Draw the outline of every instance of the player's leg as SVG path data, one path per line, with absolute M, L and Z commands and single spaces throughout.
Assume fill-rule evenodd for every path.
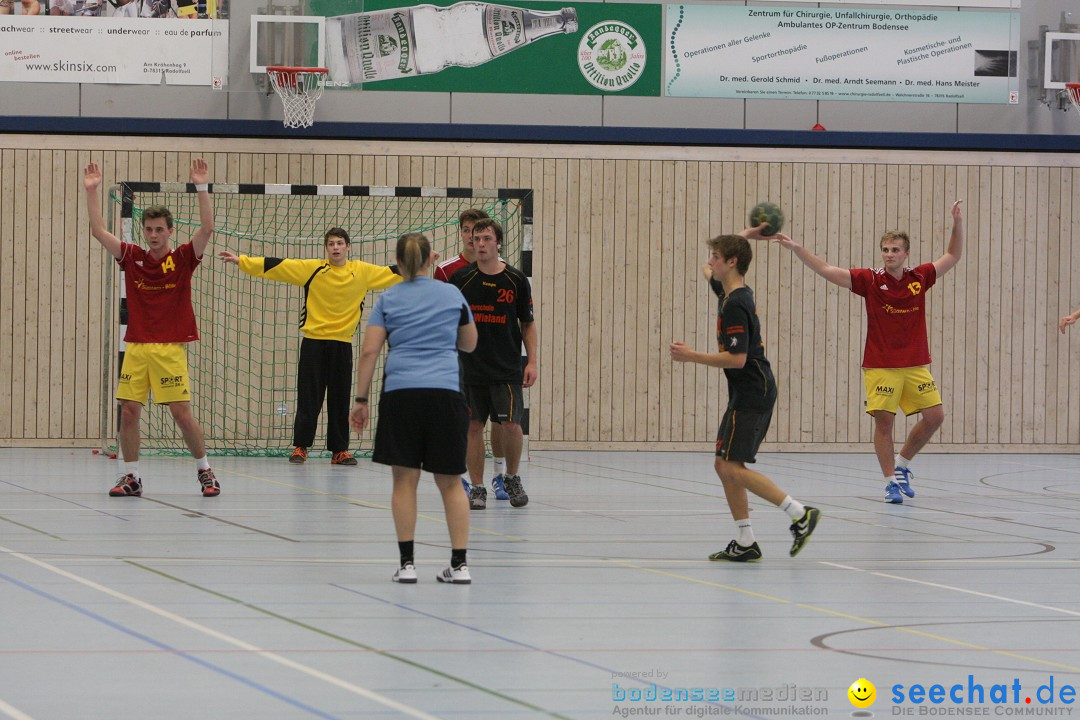
M 120 374 L 116 396 L 120 404 L 120 416 L 118 438 L 120 453 L 120 478 L 109 492 L 110 497 L 141 496 L 142 484 L 139 469 L 139 461 L 141 441 L 140 434 L 141 409 L 149 397 L 150 382 L 147 346 L 142 343 L 132 343 L 127 346 Z
M 900 408 L 907 415 L 918 413 L 920 418 L 911 429 L 899 453 L 894 459 L 894 480 L 901 492 L 909 497 L 915 497 L 915 492 L 911 485 L 914 476 L 908 465 L 940 428 L 944 421 L 945 415 L 940 394 L 928 367 L 907 368 L 903 392 L 900 399 Z
M 433 474 L 442 497 L 451 545 L 450 566 L 437 576 L 440 581 L 461 584 L 472 583 L 467 562 L 467 553 L 469 522 L 469 503 L 458 490 L 458 479 L 466 465 L 469 410 L 459 393 L 438 390 L 430 391 L 425 403 L 427 410 L 423 430 L 426 441 L 422 467 Z
M 494 473 L 491 483 L 494 490 L 496 499 L 503 500 L 508 500 L 509 496 L 505 491 L 503 475 L 507 473 L 503 436 L 503 426 L 493 422 L 490 426 L 490 444 L 493 457 Z
M 158 404 L 167 406 L 196 464 L 197 478 L 202 494 L 207 497 L 214 497 L 220 494 L 220 488 L 208 462 L 202 428 L 192 413 L 190 386 L 186 347 L 183 343 L 149 344 L 149 374 L 151 385 L 154 389 L 154 399 Z
M 484 428 L 490 414 L 490 393 L 488 385 L 464 385 L 464 392 L 469 414 L 469 422 L 467 436 L 467 464 L 468 474 L 471 481 L 470 492 L 470 508 L 475 509 L 486 509 L 487 492 L 484 486 L 484 467 L 485 461 Z
M 297 407 L 294 421 L 293 446 L 304 450 L 302 459 L 297 458 L 297 452 L 289 459 L 294 462 L 302 462 L 306 457 L 306 449 L 313 445 L 315 437 L 318 418 L 326 390 L 327 382 L 323 351 L 323 341 L 304 338 L 301 343 L 297 372 Z
M 352 344 L 336 341 L 324 341 L 328 344 L 326 349 L 327 361 L 326 395 L 327 413 L 327 448 L 332 452 L 332 464 L 353 466 L 358 463 L 348 450 L 349 444 L 349 430 L 348 417 L 352 404 L 350 397 L 353 379 L 352 366 Z
M 504 384 L 491 386 L 492 421 L 501 425 L 501 435 L 502 447 L 506 460 L 506 472 L 503 479 L 503 484 L 512 507 L 524 507 L 528 502 L 528 496 L 525 492 L 519 470 L 523 446 L 523 430 L 520 424 L 524 418 L 522 385 Z
M 885 484 L 885 503 L 900 504 L 903 500 L 899 486 L 894 481 L 894 451 L 893 430 L 903 388 L 904 381 L 903 370 L 875 368 L 864 368 L 863 373 L 866 392 L 866 412 L 874 418 L 873 440 L 875 453 Z

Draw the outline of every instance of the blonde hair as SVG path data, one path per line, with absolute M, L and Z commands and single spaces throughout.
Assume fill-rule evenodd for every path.
M 420 233 L 406 233 L 399 237 L 396 249 L 396 256 L 399 272 L 406 281 L 413 280 L 427 263 L 430 257 L 431 251 L 430 242 L 427 237 Z
M 908 234 L 905 232 L 897 230 L 890 230 L 883 234 L 879 243 L 879 249 L 885 242 L 899 240 L 903 243 L 905 252 L 910 252 L 910 240 Z

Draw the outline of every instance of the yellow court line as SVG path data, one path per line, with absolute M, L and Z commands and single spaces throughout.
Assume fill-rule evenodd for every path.
M 1073 672 L 1080 672 L 1080 667 L 1044 660 L 1006 651 L 998 650 L 911 628 L 907 628 L 888 623 L 802 603 L 798 603 L 778 597 L 756 592 L 733 586 L 674 573 L 622 562 L 617 562 L 622 566 L 676 579 L 726 590 L 737 593 L 776 602 L 827 615 L 864 623 L 875 627 L 886 628 L 926 638 L 961 647 L 1034 663 Z M 860 572 L 868 572 L 861 569 L 824 562 L 820 564 Z M 871 572 L 871 574 L 893 579 L 906 580 L 900 577 Z M 1002 600 L 1010 600 L 999 596 L 986 596 Z M 1039 606 L 1048 609 L 1054 609 L 1047 606 Z M 961 589 L 957 589 L 963 592 L 972 592 Z M 948 586 L 939 586 L 952 589 Z
M 328 492 L 260 476 L 229 470 L 222 471 L 240 477 L 261 481 L 293 489 L 301 490 L 315 494 L 342 500 L 370 508 L 391 511 L 391 506 L 365 501 L 336 493 Z M 490 535 L 513 541 L 526 542 L 524 538 L 476 527 L 470 522 L 470 533 Z M 445 525 L 445 519 L 418 512 L 418 517 Z

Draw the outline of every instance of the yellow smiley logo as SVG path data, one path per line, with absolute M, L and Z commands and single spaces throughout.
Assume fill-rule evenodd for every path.
M 864 678 L 860 678 L 849 687 L 848 692 L 848 697 L 853 706 L 860 708 L 866 708 L 872 705 L 876 697 L 876 688 L 872 683 Z

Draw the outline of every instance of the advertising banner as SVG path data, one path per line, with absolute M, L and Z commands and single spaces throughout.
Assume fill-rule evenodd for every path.
M 228 74 L 228 20 L 96 17 L 17 16 L 0 16 L 0 81 L 87 83 L 194 85 L 221 86 Z
M 897 9 L 893 7 L 816 8 L 805 6 L 754 6 L 668 5 L 665 34 L 672 52 L 665 74 L 665 89 L 668 96 L 693 97 L 976 103 L 1018 103 L 1017 53 L 1021 15 L 1018 11 L 963 11 Z
M 349 12 L 356 4 L 343 0 L 313 0 L 309 10 L 325 15 L 327 65 L 332 86 L 384 90 L 540 94 L 583 94 L 660 95 L 664 55 L 661 41 L 663 5 L 628 3 L 521 2 L 510 5 L 466 1 L 451 5 L 427 4 L 404 6 L 399 2 L 366 3 L 364 13 Z

